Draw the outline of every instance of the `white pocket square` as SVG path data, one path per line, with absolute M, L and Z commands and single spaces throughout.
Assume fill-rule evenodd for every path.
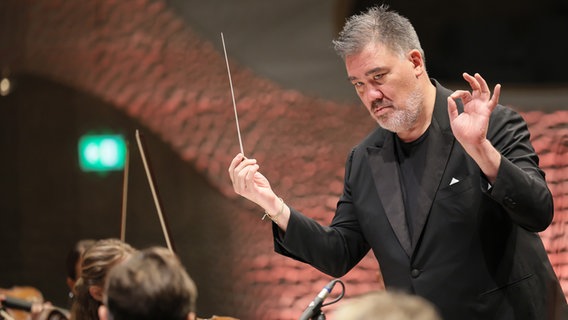
M 459 182 L 459 180 L 453 177 L 449 184 L 450 186 Z

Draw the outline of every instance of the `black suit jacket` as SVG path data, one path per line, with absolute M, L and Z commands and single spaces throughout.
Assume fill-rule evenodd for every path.
M 511 109 L 498 105 L 492 114 L 487 137 L 503 156 L 496 181 L 491 187 L 480 169 L 455 139 L 450 128 L 446 99 L 452 93 L 433 81 L 438 88 L 425 161 L 426 168 L 419 197 L 420 209 L 411 213 L 414 235 L 411 240 L 408 232 L 392 133 L 379 127 L 353 149 L 347 160 L 343 193 L 338 202 L 335 215 L 330 226 L 323 226 L 293 209 L 285 235 L 274 224 L 275 251 L 310 264 L 331 276 L 340 277 L 352 268 L 372 249 L 378 260 L 386 288 L 403 290 L 426 298 L 438 308 L 445 319 L 568 319 L 566 301 L 538 233 L 551 223 L 553 215 L 552 197 L 538 164 L 538 158 L 530 142 L 529 131 L 522 117 Z

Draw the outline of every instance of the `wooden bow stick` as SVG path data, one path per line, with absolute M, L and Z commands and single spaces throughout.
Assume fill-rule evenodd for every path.
M 141 133 L 136 129 L 136 138 L 139 149 L 144 166 L 147 177 L 152 193 L 154 201 L 160 221 L 165 238 L 168 249 L 173 253 L 175 252 L 171 238 L 169 234 L 169 229 L 164 215 L 163 214 L 162 206 L 159 197 L 158 191 L 155 185 L 155 180 L 150 170 L 149 159 L 146 155 L 143 142 Z
M 127 141 L 126 146 L 125 165 L 123 171 L 123 187 L 122 200 L 121 217 L 121 221 L 120 228 L 121 226 L 120 235 L 120 240 L 125 242 L 126 223 L 127 209 L 128 182 L 129 168 L 129 144 Z

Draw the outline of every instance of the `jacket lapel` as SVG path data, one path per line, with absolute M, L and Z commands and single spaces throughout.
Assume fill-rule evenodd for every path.
M 421 182 L 421 191 L 418 195 L 417 203 L 419 204 L 418 211 L 411 213 L 414 233 L 412 241 L 412 247 L 415 248 L 419 240 L 430 211 L 436 193 L 439 188 L 449 155 L 454 142 L 453 135 L 441 132 L 437 122 L 433 121 L 430 128 L 430 134 L 428 147 L 426 153 L 424 175 Z
M 369 162 L 379 197 L 391 226 L 399 242 L 406 253 L 410 258 L 412 251 L 412 246 L 404 211 L 399 175 L 399 169 L 395 155 L 392 133 L 382 130 L 382 139 L 377 140 L 383 145 L 371 146 L 367 148 Z
M 414 234 L 412 241 L 412 248 L 416 248 L 422 233 L 432 206 L 434 198 L 439 187 L 455 140 L 450 128 L 449 117 L 447 111 L 447 101 L 450 91 L 442 87 L 435 81 L 437 91 L 433 115 L 430 127 L 429 140 L 426 153 L 424 175 L 421 182 L 422 186 L 421 191 L 416 202 L 420 204 L 417 212 L 412 213 L 412 218 Z
M 425 164 L 424 176 L 422 180 L 422 190 L 417 199 L 420 206 L 418 212 L 411 213 L 413 217 L 413 224 L 414 236 L 411 240 L 406 220 L 399 175 L 399 168 L 396 158 L 394 147 L 393 134 L 385 130 L 381 130 L 375 145 L 367 147 L 369 163 L 373 176 L 379 197 L 392 228 L 399 242 L 406 253 L 410 257 L 420 238 L 427 220 L 434 198 L 438 189 L 455 140 L 451 131 L 447 109 L 447 97 L 452 93 L 433 80 L 437 89 L 434 111 L 430 127 L 429 142 Z

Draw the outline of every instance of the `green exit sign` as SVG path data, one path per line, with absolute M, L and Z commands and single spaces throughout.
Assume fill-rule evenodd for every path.
M 89 134 L 81 137 L 78 144 L 79 158 L 79 162 L 81 170 L 87 172 L 96 172 L 121 170 L 124 168 L 126 155 L 126 144 L 122 135 L 93 135 Z

